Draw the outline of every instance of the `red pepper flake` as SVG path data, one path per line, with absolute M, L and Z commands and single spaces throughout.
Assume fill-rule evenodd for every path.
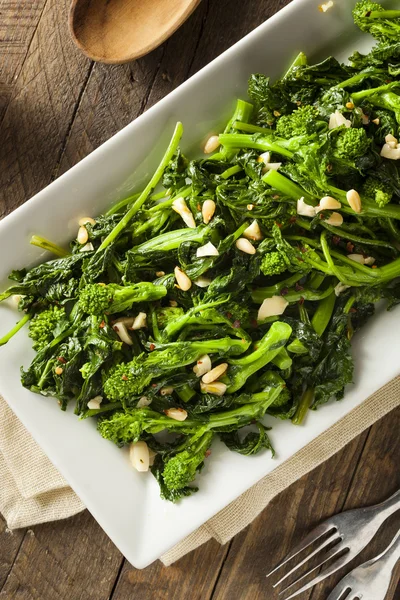
M 153 351 L 155 348 L 155 346 L 152 342 L 149 347 L 150 351 Z
M 114 325 L 116 326 L 113 326 L 113 330 L 117 332 L 119 331 L 118 326 Z
M 128 379 L 127 375 L 123 374 L 125 375 L 122 375 L 122 379 L 123 381 L 127 381 Z
M 232 318 L 232 313 L 228 312 L 226 314 L 228 319 Z
M 275 225 L 279 228 L 283 227 L 282 226 L 282 224 L 278 222 L 275 222 Z
M 152 385 L 153 388 L 156 388 L 157 386 L 156 382 L 155 384 L 154 382 Z
M 302 305 L 303 305 L 305 300 L 304 299 L 302 296 L 299 300 L 299 304 Z
M 289 293 L 289 289 L 286 287 L 285 287 L 281 289 L 280 294 L 282 296 L 284 296 L 288 294 Z
M 201 211 L 201 206 L 199 202 L 197 205 L 197 210 L 200 211 Z
M 254 319 L 251 321 L 251 325 L 254 327 L 257 327 L 258 325 L 258 323 L 256 319 Z
M 205 454 L 205 458 L 208 458 L 211 454 L 211 450 L 209 450 L 211 449 L 207 450 Z
M 372 269 L 376 269 L 377 267 L 377 265 L 372 265 Z
M 347 242 L 346 246 L 346 250 L 350 253 L 352 253 L 354 249 L 354 243 L 353 245 L 350 241 L 348 242 Z
M 296 216 L 292 216 L 291 218 L 290 216 L 289 223 L 291 223 L 292 224 L 296 222 L 297 221 L 297 217 Z
M 322 210 L 318 215 L 319 219 L 322 219 L 320 220 L 324 219 L 324 215 Z
M 332 242 L 336 245 L 338 245 L 340 243 L 341 239 L 339 236 L 334 235 L 332 238 Z
M 100 329 L 101 327 L 101 329 L 105 327 L 105 325 L 106 325 L 104 320 L 103 319 L 99 326 Z
M 296 282 L 295 287 L 296 291 L 301 291 L 305 288 L 303 286 Z
M 61 356 L 57 358 L 58 361 L 64 364 L 68 363 L 67 362 L 67 360 L 63 357 Z
M 352 313 L 356 313 L 357 311 L 357 309 L 353 307 L 352 307 L 349 312 Z
M 235 320 L 233 323 L 233 328 L 240 328 L 241 324 L 239 320 Z

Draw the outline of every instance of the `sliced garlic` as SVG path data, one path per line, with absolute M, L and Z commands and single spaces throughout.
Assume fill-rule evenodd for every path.
M 88 241 L 89 236 L 88 235 L 87 229 L 83 226 L 81 226 L 78 231 L 77 238 L 78 243 L 82 245 L 85 245 Z
M 198 258 L 212 256 L 216 256 L 220 255 L 216 247 L 210 242 L 208 242 L 208 243 L 198 248 L 197 247 L 196 255 Z
M 78 226 L 83 226 L 88 223 L 88 224 L 95 225 L 96 221 L 93 218 L 89 217 L 84 217 L 80 219 L 78 223 L 80 225 Z
M 289 303 L 285 299 L 283 296 L 273 296 L 270 298 L 265 299 L 259 309 L 257 319 L 259 322 L 269 317 L 274 316 L 278 316 L 283 314 Z
M 227 387 L 227 385 L 222 382 L 216 381 L 207 384 L 202 382 L 200 384 L 201 392 L 204 393 L 209 393 L 215 395 L 221 396 L 225 394 Z
M 358 263 L 363 265 L 365 264 L 365 260 L 363 255 L 361 254 L 349 254 L 348 257 L 351 260 Z
M 364 259 L 364 264 L 370 266 L 372 266 L 376 261 L 375 257 L 369 256 Z
M 204 147 L 204 152 L 205 154 L 209 154 L 215 151 L 220 145 L 219 136 L 217 135 L 213 135 L 208 138 L 208 139 Z
M 135 318 L 131 327 L 132 330 L 136 330 L 147 327 L 147 314 L 143 312 L 139 312 L 137 316 Z
M 351 121 L 347 119 L 337 110 L 335 112 L 330 115 L 329 126 L 329 130 L 334 129 L 343 125 L 344 125 L 348 128 L 352 127 L 351 126 Z
M 316 213 L 317 213 L 323 210 L 330 210 L 339 209 L 342 207 L 341 203 L 334 198 L 329 196 L 326 196 L 321 199 L 318 207 L 316 207 Z
M 192 213 L 185 202 L 184 198 L 179 197 L 174 200 L 172 204 L 172 209 L 180 215 L 185 223 L 189 228 L 196 228 L 196 224 Z
M 175 267 L 174 272 L 177 283 L 179 287 L 182 291 L 187 291 L 191 288 L 192 284 L 192 283 L 190 279 L 179 267 Z
M 199 278 L 193 281 L 193 283 L 197 286 L 201 288 L 205 288 L 209 286 L 212 282 L 212 280 L 208 278 L 201 276 Z
M 257 162 L 263 162 L 266 164 L 270 162 L 271 157 L 270 152 L 264 152 L 257 158 Z
M 90 242 L 88 242 L 78 251 L 83 252 L 87 252 L 94 251 L 94 247 L 92 243 Z
M 341 226 L 343 223 L 343 217 L 340 213 L 334 212 L 329 216 L 329 218 L 325 220 L 326 223 L 332 226 Z
M 202 356 L 197 360 L 196 364 L 193 368 L 193 372 L 195 373 L 197 377 L 200 377 L 212 370 L 212 365 L 210 356 L 206 354 Z
M 351 286 L 344 284 L 341 282 L 339 282 L 334 289 L 335 294 L 337 297 L 341 295 L 340 294 L 351 287 Z
M 142 396 L 137 403 L 137 408 L 140 408 L 145 407 L 150 405 L 152 401 L 152 399 L 146 396 Z
M 250 226 L 246 228 L 243 234 L 244 237 L 250 240 L 259 241 L 263 239 L 263 235 L 261 231 L 258 223 L 255 219 L 250 225 Z
M 167 386 L 160 389 L 160 394 L 163 396 L 169 395 L 173 393 L 174 389 L 172 386 Z
M 101 401 L 102 403 L 103 397 L 101 396 L 96 396 L 96 397 L 88 401 L 87 406 L 90 410 L 96 410 L 100 409 Z
M 313 218 L 316 214 L 316 208 L 308 204 L 304 201 L 304 196 L 297 201 L 297 214 Z
M 281 161 L 276 163 L 267 163 L 262 169 L 264 173 L 268 172 L 269 171 L 278 171 L 282 165 Z
M 247 254 L 251 255 L 256 253 L 256 249 L 247 238 L 239 238 L 236 242 L 235 246 L 236 245 L 237 249 Z
M 382 157 L 387 158 L 391 160 L 399 160 L 400 158 L 400 148 L 398 147 L 394 148 L 390 147 L 390 145 L 386 143 L 387 144 L 384 144 L 380 153 Z
M 149 469 L 150 456 L 149 455 L 149 449 L 145 441 L 139 441 L 137 442 L 133 442 L 130 444 L 129 451 L 130 462 L 135 469 L 140 472 L 147 472 Z
M 121 322 L 116 322 L 113 326 L 114 331 L 116 332 L 121 341 L 127 344 L 128 345 L 133 345 L 133 341 L 129 335 L 127 328 L 125 324 Z
M 354 212 L 359 213 L 361 212 L 362 207 L 360 194 L 355 190 L 351 188 L 346 194 L 347 201 Z
M 202 208 L 202 212 L 203 222 L 207 225 L 211 220 L 215 212 L 216 208 L 216 204 L 213 200 L 207 199 L 203 204 Z
M 228 363 L 221 363 L 221 364 L 213 368 L 213 369 L 202 376 L 202 382 L 207 384 L 218 380 L 226 371 L 228 367 Z
M 187 416 L 187 411 L 181 408 L 172 408 L 165 410 L 165 413 L 168 417 L 178 421 L 182 421 L 186 420 Z

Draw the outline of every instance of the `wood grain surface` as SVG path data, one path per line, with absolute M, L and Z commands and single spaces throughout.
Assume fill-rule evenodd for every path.
M 108 66 L 92 63 L 77 50 L 70 40 L 67 23 L 69 5 L 66 0 L 0 0 L 0 217 L 7 214 L 72 166 L 219 54 L 286 4 L 289 0 L 204 0 L 183 26 L 164 45 L 137 61 L 121 66 Z M 10 533 L 0 516 L 0 600 L 276 600 L 278 596 L 264 575 L 314 524 L 338 511 L 379 501 L 400 487 L 400 439 L 400 412 L 399 408 L 377 423 L 325 463 L 280 494 L 254 522 L 224 547 L 211 541 L 166 569 L 159 561 L 141 571 L 134 569 L 122 556 L 87 511 L 74 518 Z M 395 515 L 381 530 L 372 544 L 356 562 L 360 562 L 374 555 L 385 546 L 400 524 Z M 344 573 L 340 572 L 299 599 L 325 600 L 329 592 Z M 396 576 L 387 600 L 400 599 Z

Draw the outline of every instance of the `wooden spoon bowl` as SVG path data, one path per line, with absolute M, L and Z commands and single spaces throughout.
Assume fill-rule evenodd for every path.
M 73 39 L 82 52 L 92 60 L 110 64 L 119 64 L 128 62 L 145 55 L 157 47 L 176 31 L 199 4 L 200 0 L 73 0 L 70 12 L 70 28 Z

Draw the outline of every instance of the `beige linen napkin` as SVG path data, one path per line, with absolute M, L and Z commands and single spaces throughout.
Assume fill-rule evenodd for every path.
M 163 564 L 169 565 L 213 537 L 223 545 L 255 519 L 274 497 L 298 479 L 322 463 L 370 426 L 400 404 L 400 377 L 397 377 L 371 396 L 358 407 L 276 469 L 161 557 Z M 11 529 L 65 518 L 84 510 L 84 506 L 0 396 L 0 510 Z

